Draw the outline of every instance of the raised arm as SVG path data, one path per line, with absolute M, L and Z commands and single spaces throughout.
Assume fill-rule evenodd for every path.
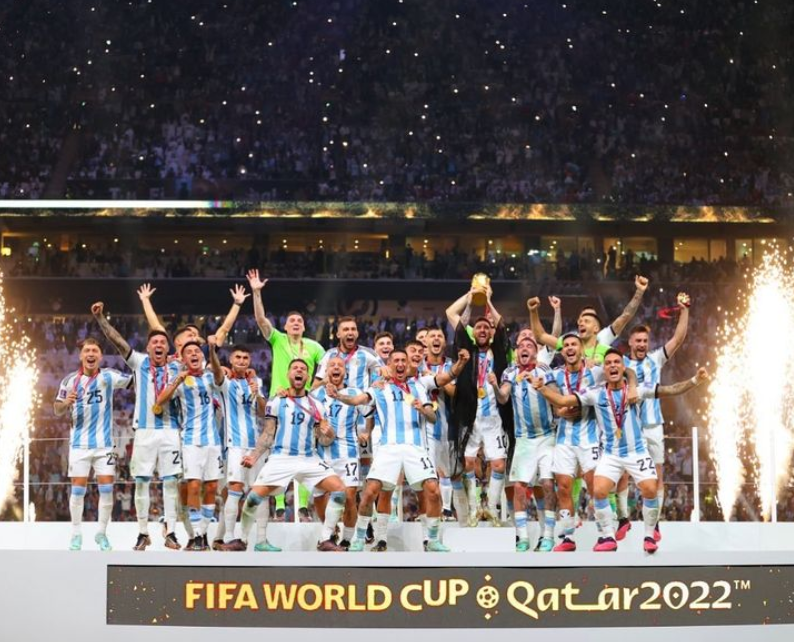
M 223 385 L 225 378 L 225 374 L 217 354 L 217 333 L 216 335 L 208 337 L 210 362 L 210 367 L 213 373 L 215 385 L 219 387 Z
M 639 275 L 635 277 L 635 294 L 626 306 L 620 316 L 615 319 L 611 324 L 612 331 L 616 337 L 620 335 L 627 325 L 634 317 L 638 309 L 648 285 L 648 278 Z
M 495 307 L 492 301 L 492 290 L 490 286 L 486 289 L 486 306 L 488 310 L 490 310 L 491 315 L 494 325 L 498 325 L 502 319 L 502 316 Z
M 248 271 L 247 275 L 248 281 L 252 291 L 254 307 L 254 311 L 256 322 L 265 340 L 269 341 L 273 331 L 273 326 L 267 318 L 264 307 L 262 297 L 262 290 L 267 283 L 267 279 L 261 280 L 257 269 L 253 269 Z
M 449 322 L 454 328 L 457 328 L 462 316 L 465 316 L 465 323 L 468 323 L 470 314 L 471 298 L 471 290 L 454 302 L 446 309 L 446 315 Z
M 114 346 L 124 359 L 128 359 L 132 351 L 128 343 L 109 322 L 104 315 L 104 306 L 103 302 L 97 302 L 91 305 L 91 311 L 100 328 L 106 337 Z
M 699 368 L 695 376 L 687 380 L 668 385 L 661 385 L 656 388 L 656 397 L 659 398 L 680 395 L 700 385 L 708 380 L 708 373 L 705 368 Z
M 470 358 L 469 350 L 463 349 L 458 350 L 458 359 L 452 366 L 449 371 L 442 370 L 435 375 L 435 381 L 437 388 L 443 388 L 449 384 L 460 375 L 466 364 Z
M 230 290 L 233 300 L 231 308 L 223 322 L 220 328 L 216 331 L 215 336 L 218 345 L 222 345 L 225 341 L 228 334 L 231 330 L 237 318 L 242 305 L 246 298 L 251 294 L 246 294 L 244 286 L 237 284 Z
M 151 297 L 156 290 L 156 288 L 152 288 L 149 283 L 145 283 L 136 291 L 141 301 L 143 310 L 150 330 L 157 330 L 165 332 L 165 328 L 164 326 L 157 316 L 151 302 Z
M 540 344 L 544 345 L 553 350 L 557 349 L 558 337 L 550 334 L 546 332 L 541 323 L 539 316 L 540 299 L 537 297 L 532 297 L 527 302 L 527 306 L 529 311 L 530 321 L 530 326 L 536 341 Z
M 553 324 L 551 334 L 557 337 L 561 336 L 562 332 L 561 300 L 555 296 L 549 296 L 548 299 L 550 304 L 554 310 Z
M 677 301 L 679 308 L 679 317 L 674 334 L 664 347 L 667 359 L 671 358 L 680 347 L 685 339 L 688 330 L 689 310 L 689 305 L 690 299 L 688 295 L 684 293 L 678 293 Z

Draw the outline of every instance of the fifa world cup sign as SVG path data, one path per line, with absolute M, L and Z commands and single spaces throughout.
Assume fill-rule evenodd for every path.
M 794 567 L 749 567 L 541 568 L 480 568 L 216 567 L 108 566 L 107 623 L 113 625 L 277 627 L 320 628 L 498 628 L 697 626 L 794 623 L 794 611 L 787 599 L 794 586 Z

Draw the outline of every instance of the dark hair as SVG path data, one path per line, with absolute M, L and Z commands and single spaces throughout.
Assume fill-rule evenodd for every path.
M 587 316 L 592 317 L 596 320 L 599 325 L 599 327 L 603 327 L 603 323 L 601 319 L 595 311 L 591 311 L 590 312 L 591 308 L 587 308 L 579 314 L 579 318 Z
M 485 316 L 481 316 L 476 319 L 472 325 L 472 327 L 475 327 L 478 323 L 483 322 L 487 323 L 490 327 L 494 327 L 494 325 L 491 320 L 487 317 Z
M 186 325 L 182 326 L 177 329 L 174 334 L 174 339 L 175 339 L 183 334 L 192 330 L 199 332 L 198 326 L 191 324 Z
M 394 339 L 394 338 L 393 334 L 387 331 L 383 331 L 376 334 L 373 341 L 373 344 L 378 342 L 380 339 L 385 338 L 389 338 L 393 343 Z
M 424 344 L 419 341 L 415 339 L 410 339 L 412 340 L 408 340 L 405 344 L 405 348 L 407 349 L 407 347 L 412 346 L 417 346 L 423 349 L 425 348 Z
M 432 331 L 439 331 L 443 333 L 444 332 L 440 326 L 436 325 L 430 325 L 423 328 L 429 332 Z
M 340 317 L 337 321 L 337 329 L 342 324 L 346 322 L 352 322 L 356 324 L 357 326 L 357 321 L 355 317 L 347 315 L 347 316 Z
M 284 317 L 288 319 L 289 317 L 297 315 L 298 316 L 303 320 L 304 320 L 303 314 L 301 312 L 294 310 L 287 312 L 286 317 Z
M 611 354 L 615 354 L 619 356 L 622 362 L 623 357 L 623 353 L 619 350 L 615 348 L 609 348 L 604 354 L 603 356 L 604 360 Z
M 198 341 L 192 340 L 187 342 L 181 347 L 180 355 L 181 354 L 183 354 L 186 348 L 190 346 L 197 346 L 201 351 L 201 345 Z
M 309 365 L 308 364 L 304 359 L 298 358 L 294 358 L 289 362 L 288 366 L 288 370 L 290 369 L 293 364 L 297 362 L 301 363 L 305 366 L 306 366 L 307 370 L 309 369 Z
M 150 330 L 147 336 L 147 344 L 153 337 L 158 336 L 162 336 L 166 338 L 166 341 L 170 341 L 169 335 L 163 330 L 158 329 Z
M 241 344 L 237 344 L 233 346 L 232 345 L 230 352 L 230 353 L 239 352 L 250 354 L 250 349 L 246 346 Z
M 85 345 L 94 345 L 98 347 L 103 352 L 102 346 L 99 341 L 95 337 L 89 336 L 83 340 L 78 343 L 78 347 L 82 350 Z
M 407 353 L 404 347 L 395 347 L 395 349 L 390 353 L 389 358 L 390 360 L 395 354 L 400 353 L 404 354 L 407 358 Z
M 634 334 L 641 333 L 646 333 L 650 334 L 650 329 L 647 325 L 643 324 L 638 324 L 631 329 L 629 336 L 633 336 Z

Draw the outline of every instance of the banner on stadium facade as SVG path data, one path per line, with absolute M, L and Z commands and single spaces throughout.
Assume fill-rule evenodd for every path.
M 195 626 L 302 628 L 499 628 L 701 626 L 794 623 L 794 566 L 694 567 L 477 568 L 240 567 L 118 566 L 107 567 L 107 623 L 113 625 Z

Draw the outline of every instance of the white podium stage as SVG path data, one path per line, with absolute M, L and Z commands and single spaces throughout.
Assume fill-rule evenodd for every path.
M 0 528 L 0 566 L 2 570 L 0 610 L 7 639 L 54 640 L 68 633 L 87 640 L 135 641 L 212 640 L 250 634 L 244 628 L 267 628 L 266 635 L 287 636 L 295 640 L 343 637 L 344 641 L 433 640 L 452 634 L 456 641 L 536 632 L 558 640 L 605 641 L 640 635 L 643 641 L 702 640 L 718 634 L 722 642 L 745 641 L 749 634 L 773 641 L 794 639 L 794 524 L 726 523 L 663 523 L 660 550 L 651 557 L 642 552 L 643 525 L 636 522 L 617 553 L 592 553 L 595 525 L 586 523 L 575 535 L 580 549 L 574 553 L 515 553 L 513 528 L 460 528 L 455 524 L 443 524 L 443 539 L 454 551 L 448 554 L 422 553 L 419 524 L 390 524 L 390 553 L 319 553 L 314 550 L 319 524 L 272 524 L 268 527 L 268 540 L 284 549 L 283 553 L 197 553 L 162 549 L 161 525 L 150 525 L 153 546 L 145 552 L 130 551 L 138 531 L 135 523 L 113 523 L 107 531 L 115 551 L 101 554 L 94 543 L 95 523 L 83 524 L 84 551 L 67 551 L 72 527 L 65 523 L 1 523 Z

